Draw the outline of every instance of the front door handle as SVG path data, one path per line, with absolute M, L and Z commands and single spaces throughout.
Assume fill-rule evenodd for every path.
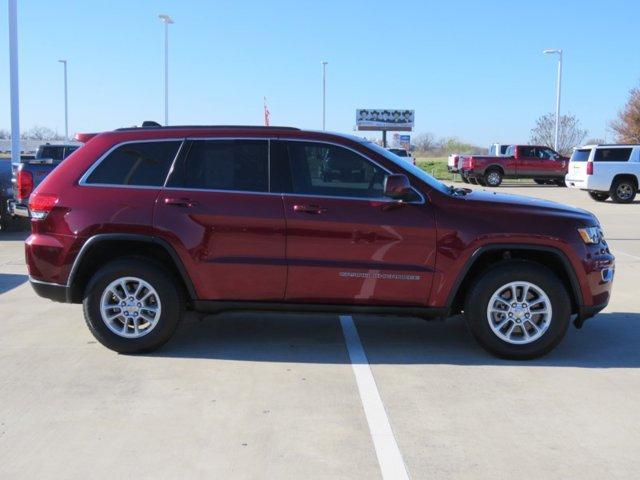
M 294 213 L 295 212 L 299 212 L 313 214 L 320 214 L 324 213 L 328 210 L 327 209 L 318 205 L 305 205 L 297 204 L 293 206 Z
M 190 208 L 199 205 L 197 201 L 187 198 L 165 198 L 164 201 L 165 205 L 173 206 L 177 206 Z

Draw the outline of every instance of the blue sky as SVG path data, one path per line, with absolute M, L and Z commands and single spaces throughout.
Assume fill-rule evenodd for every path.
M 21 129 L 42 125 L 64 132 L 61 57 L 69 60 L 69 87 L 70 131 L 96 131 L 137 124 L 146 119 L 163 120 L 163 27 L 156 14 L 169 13 L 176 23 L 170 27 L 170 122 L 176 124 L 261 124 L 263 96 L 267 96 L 274 124 L 321 129 L 321 60 L 327 59 L 327 130 L 352 132 L 356 108 L 413 108 L 416 112 L 416 133 L 433 132 L 437 137 L 454 135 L 477 144 L 526 141 L 536 118 L 555 109 L 556 58 L 541 53 L 544 48 L 562 48 L 565 52 L 562 111 L 577 115 L 591 137 L 612 137 L 606 126 L 625 102 L 629 89 L 640 83 L 640 1 L 399 1 L 206 1 L 54 1 L 19 1 L 19 38 Z M 0 13 L 0 128 L 10 127 L 9 98 L 7 0 L 1 0 Z

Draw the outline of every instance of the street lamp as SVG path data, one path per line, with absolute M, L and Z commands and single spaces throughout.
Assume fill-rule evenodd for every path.
M 322 129 L 325 130 L 326 124 L 326 66 L 328 63 L 327 61 L 323 61 L 321 62 L 323 70 L 322 85 L 323 92 L 322 121 Z
M 64 68 L 64 104 L 65 126 L 65 140 L 69 141 L 68 128 L 68 101 L 67 78 L 67 60 L 62 59 L 57 61 L 62 63 Z
M 20 139 L 19 116 L 19 95 L 18 72 L 18 47 L 17 24 L 17 0 L 8 0 L 9 43 L 10 84 L 11 123 L 11 159 L 12 163 L 16 164 L 20 163 Z
M 558 151 L 559 143 L 559 135 L 560 113 L 561 91 L 562 62 L 562 49 L 547 49 L 542 52 L 545 54 L 558 54 L 557 84 L 556 114 L 555 135 L 554 147 L 557 152 Z
M 170 16 L 165 14 L 159 14 L 158 16 L 165 25 L 165 48 L 164 63 L 165 63 L 164 80 L 165 86 L 164 84 L 165 93 L 164 91 L 165 101 L 165 117 L 164 122 L 165 126 L 168 125 L 168 45 L 168 25 L 174 23 Z

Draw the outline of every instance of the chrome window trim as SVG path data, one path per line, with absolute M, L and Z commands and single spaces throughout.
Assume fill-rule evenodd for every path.
M 326 195 L 320 195 L 286 192 L 264 192 L 233 190 L 202 189 L 178 187 L 168 187 L 167 183 L 178 159 L 186 143 L 190 141 L 211 141 L 218 140 L 222 141 L 237 140 L 259 140 L 266 141 L 268 145 L 268 188 L 271 189 L 271 144 L 272 140 L 324 144 L 346 149 L 369 161 L 388 174 L 394 174 L 388 168 L 364 154 L 346 145 L 331 141 L 312 139 L 265 136 L 257 137 L 232 136 L 218 137 L 190 137 L 176 137 L 157 139 L 131 140 L 118 143 L 114 145 L 98 158 L 80 178 L 78 185 L 85 187 L 116 188 L 143 189 L 199 191 L 221 193 L 238 193 L 245 194 L 293 196 L 315 198 L 321 198 L 390 203 L 397 203 L 397 200 L 389 199 L 382 197 L 354 197 Z M 87 179 L 103 160 L 116 149 L 124 145 L 136 143 L 168 142 L 177 141 L 181 142 L 168 171 L 162 185 L 158 186 L 88 183 Z M 424 195 L 413 186 L 411 188 L 421 200 L 404 203 L 412 205 L 421 205 L 426 203 Z M 401 165 L 396 165 L 403 170 Z
M 78 182 L 78 186 L 89 187 L 100 187 L 123 188 L 152 189 L 161 189 L 166 181 L 166 175 L 164 184 L 155 186 L 143 185 L 108 184 L 100 183 L 88 183 L 87 180 L 91 174 L 113 151 L 122 146 L 130 144 L 147 143 L 172 142 L 181 142 L 176 153 L 170 165 L 171 168 L 181 150 L 185 140 L 184 136 L 177 138 L 150 139 L 125 141 L 116 144 L 111 147 L 104 153 L 87 169 Z

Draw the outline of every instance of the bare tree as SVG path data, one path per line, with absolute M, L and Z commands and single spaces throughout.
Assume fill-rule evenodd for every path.
M 616 134 L 616 140 L 620 143 L 640 143 L 640 88 L 633 88 L 630 92 L 629 99 L 623 110 L 618 113 L 618 118 L 610 123 L 610 127 Z
M 572 114 L 560 115 L 559 135 L 558 140 L 558 152 L 565 155 L 569 155 L 574 147 L 579 145 L 587 135 L 587 131 L 581 128 L 579 120 Z M 540 117 L 536 122 L 536 125 L 531 131 L 530 143 L 535 144 L 542 145 L 554 148 L 555 132 L 555 113 L 550 113 Z
M 0 139 L 4 140 L 11 139 L 11 135 L 10 132 L 4 129 L 0 129 Z
M 21 135 L 22 139 L 28 139 L 44 141 L 55 140 L 62 140 L 63 136 L 60 135 L 56 132 L 47 127 L 39 126 L 35 126 Z
M 435 145 L 435 138 L 433 134 L 426 132 L 428 133 L 423 133 L 416 135 L 412 143 L 415 146 L 417 150 L 422 152 L 426 152 L 432 149 Z

